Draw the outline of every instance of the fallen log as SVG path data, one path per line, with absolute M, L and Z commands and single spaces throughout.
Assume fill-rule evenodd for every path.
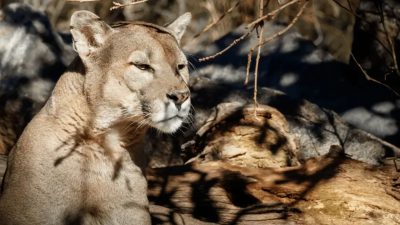
M 382 166 L 374 166 L 345 157 L 338 147 L 333 146 L 328 155 L 310 159 L 300 166 L 277 168 L 249 168 L 233 165 L 223 161 L 219 161 L 200 163 L 193 163 L 189 165 L 152 169 L 147 170 L 148 186 L 148 195 L 151 202 L 150 208 L 154 224 L 175 224 L 198 225 L 223 224 L 303 224 L 363 224 L 367 222 L 373 224 L 400 224 L 400 173 L 393 164 L 395 161 L 387 160 Z M 6 164 L 6 157 L 0 157 L 0 175 L 3 175 Z
M 283 168 L 249 168 L 232 165 L 223 161 L 200 163 L 194 163 L 189 165 L 149 170 L 147 175 L 149 182 L 148 196 L 152 203 L 169 208 L 173 213 L 191 217 L 204 221 L 220 224 L 353 224 L 362 224 L 368 222 L 374 224 L 400 224 L 400 189 L 398 173 L 393 165 L 388 162 L 381 166 L 372 166 L 365 163 L 347 158 L 339 146 L 332 146 L 328 155 L 307 160 L 303 165 Z

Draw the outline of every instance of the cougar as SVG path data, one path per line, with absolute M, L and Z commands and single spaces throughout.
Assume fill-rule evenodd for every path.
M 186 58 L 179 45 L 180 40 L 191 18 L 190 13 L 184 14 L 169 25 L 164 27 L 142 22 L 122 23 L 110 26 L 93 13 L 86 11 L 77 11 L 72 15 L 70 24 L 74 47 L 79 56 L 59 80 L 46 104 L 27 126 L 10 153 L 0 200 L 0 224 L 5 225 L 17 225 L 122 224 L 151 224 L 146 193 L 147 183 L 141 169 L 144 165 L 143 152 L 146 131 L 152 128 L 168 133 L 175 132 L 187 119 L 190 113 L 190 92 L 188 86 L 189 75 Z

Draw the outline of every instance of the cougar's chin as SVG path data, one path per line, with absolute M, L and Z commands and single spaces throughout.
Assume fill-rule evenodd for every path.
M 174 104 L 170 102 L 168 103 L 158 102 L 158 104 L 155 104 L 153 108 L 153 112 L 150 118 L 152 126 L 162 132 L 167 133 L 172 133 L 178 130 L 183 123 L 189 115 L 190 107 L 190 100 L 185 101 L 179 109 Z
M 182 124 L 184 119 L 178 116 L 175 116 L 173 117 L 156 122 L 153 125 L 153 127 L 165 133 L 172 133 L 178 130 Z

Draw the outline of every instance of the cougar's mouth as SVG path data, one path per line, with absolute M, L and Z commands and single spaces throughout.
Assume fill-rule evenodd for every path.
M 149 119 L 150 119 L 151 123 L 150 123 L 152 127 L 162 132 L 167 133 L 172 133 L 178 130 L 185 121 L 189 115 L 190 107 L 190 100 L 189 100 L 182 104 L 182 107 L 178 107 L 173 103 L 169 102 L 165 102 L 160 100 L 161 101 L 154 102 L 157 104 L 153 104 Z
M 175 119 L 179 119 L 183 121 L 184 119 L 184 117 L 177 115 L 171 117 L 155 122 L 157 123 L 161 123 L 169 121 Z
M 165 133 L 172 133 L 179 129 L 181 126 L 184 120 L 184 118 L 177 115 L 176 116 L 170 117 L 166 119 L 161 120 L 153 123 L 154 125 L 153 127 Z

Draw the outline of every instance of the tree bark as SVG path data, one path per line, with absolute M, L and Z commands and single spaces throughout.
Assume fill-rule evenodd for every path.
M 389 163 L 382 166 L 372 166 L 361 162 L 346 158 L 339 146 L 332 146 L 328 155 L 307 160 L 302 166 L 267 169 L 238 167 L 222 161 L 195 163 L 184 166 L 156 169 L 148 171 L 149 188 L 148 195 L 153 204 L 162 205 L 177 213 L 204 221 L 220 224 L 353 224 L 362 224 L 368 221 L 373 224 L 400 224 L 400 181 L 395 167 Z

